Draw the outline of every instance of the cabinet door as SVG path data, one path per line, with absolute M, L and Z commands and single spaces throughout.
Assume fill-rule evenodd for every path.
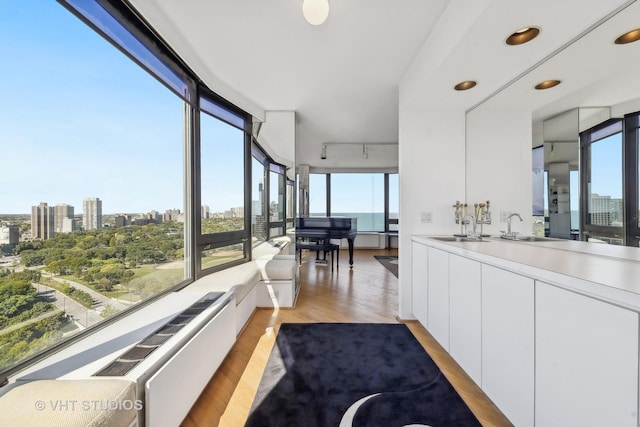
M 445 350 L 449 351 L 449 300 L 448 253 L 444 251 L 429 247 L 428 252 L 427 282 L 428 284 L 428 316 L 427 329 Z
M 482 389 L 514 424 L 519 427 L 532 426 L 534 419 L 534 280 L 529 278 L 483 264 L 482 268 Z
M 481 268 L 480 263 L 457 255 L 449 254 L 449 277 L 450 317 L 449 352 L 456 361 L 479 386 L 481 383 Z
M 638 314 L 625 309 L 543 283 L 536 282 L 536 404 L 535 413 L 537 425 L 582 426 L 638 426 Z
M 427 246 L 412 241 L 412 312 L 414 317 L 427 329 Z

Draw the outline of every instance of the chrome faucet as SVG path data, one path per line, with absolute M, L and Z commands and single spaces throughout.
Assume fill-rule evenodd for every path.
M 472 233 L 467 233 L 469 236 L 474 237 L 478 237 L 478 235 L 476 231 L 476 219 L 474 215 L 472 214 L 467 214 L 462 217 L 462 221 L 465 225 L 465 229 L 466 231 L 466 226 L 471 223 L 472 225 Z
M 511 221 L 512 217 L 516 216 L 521 220 L 519 221 L 523 221 L 522 217 L 517 213 L 511 213 L 507 218 L 507 232 L 502 237 L 515 239 L 518 233 L 514 232 L 511 231 Z

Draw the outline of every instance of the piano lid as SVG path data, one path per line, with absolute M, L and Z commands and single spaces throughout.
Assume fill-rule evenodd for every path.
M 329 217 L 297 217 L 295 220 L 295 225 L 296 229 L 316 229 L 339 230 L 357 231 L 357 218 L 338 216 L 333 216 Z

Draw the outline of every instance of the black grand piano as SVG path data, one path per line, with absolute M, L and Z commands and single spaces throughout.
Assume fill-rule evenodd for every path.
M 319 241 L 327 241 L 330 239 L 339 239 L 346 238 L 348 242 L 349 258 L 349 264 L 351 269 L 353 264 L 353 245 L 357 232 L 357 218 L 341 217 L 299 217 L 295 219 L 296 240 L 303 238 L 313 239 Z

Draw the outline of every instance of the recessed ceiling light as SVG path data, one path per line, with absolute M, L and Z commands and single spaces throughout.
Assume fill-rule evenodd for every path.
M 512 34 L 505 40 L 506 44 L 511 45 L 518 45 L 523 44 L 530 41 L 536 37 L 537 37 L 540 32 L 540 29 L 536 27 L 526 27 L 517 31 Z
M 470 89 L 476 86 L 477 82 L 473 81 L 464 81 L 460 83 L 454 86 L 455 91 L 456 90 L 461 91 Z
M 625 33 L 616 38 L 614 42 L 616 44 L 625 44 L 634 42 L 640 40 L 640 28 Z
M 546 80 L 542 82 L 541 82 L 535 86 L 535 89 L 539 90 L 548 89 L 556 86 L 560 84 L 562 82 L 559 80 Z

